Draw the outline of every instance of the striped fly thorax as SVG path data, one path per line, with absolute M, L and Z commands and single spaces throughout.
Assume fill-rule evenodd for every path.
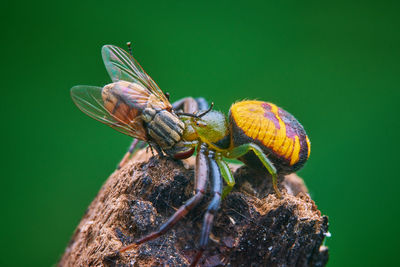
M 182 136 L 185 125 L 176 115 L 166 110 L 162 110 L 158 111 L 152 108 L 146 108 L 143 112 L 142 118 L 146 124 L 147 130 L 152 139 L 164 149 L 169 149 L 173 147 L 177 143 L 180 141 Z

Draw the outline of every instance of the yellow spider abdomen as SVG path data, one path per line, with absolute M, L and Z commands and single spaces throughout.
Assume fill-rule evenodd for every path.
M 232 133 L 233 142 L 235 146 L 246 143 L 254 142 L 263 148 L 268 157 L 279 167 L 283 170 L 292 171 L 299 169 L 309 157 L 310 149 L 310 142 L 302 126 L 291 114 L 271 103 L 252 100 L 254 101 L 243 101 L 233 104 L 230 110 L 230 118 L 233 129 Z

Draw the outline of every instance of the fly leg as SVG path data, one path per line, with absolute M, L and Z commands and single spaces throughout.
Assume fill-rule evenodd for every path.
M 127 162 L 131 155 L 132 155 L 140 140 L 136 139 L 134 139 L 131 144 L 128 150 L 123 157 L 119 163 L 117 167 L 118 170 L 122 168 Z
M 151 145 L 156 151 L 160 158 L 163 158 L 164 156 L 163 150 L 161 148 L 157 143 L 152 143 Z M 154 155 L 154 154 L 152 151 L 153 155 Z
M 206 144 L 201 144 L 200 149 L 197 155 L 196 160 L 195 175 L 196 179 L 195 184 L 195 195 L 192 197 L 173 214 L 158 230 L 147 235 L 135 241 L 131 244 L 120 249 L 119 253 L 123 252 L 138 246 L 138 245 L 156 238 L 166 233 L 170 229 L 183 217 L 198 204 L 203 197 L 205 192 L 208 176 L 209 170 L 209 163 L 207 159 L 206 153 L 208 148 Z
M 200 259 L 207 245 L 212 227 L 213 222 L 215 215 L 218 210 L 220 206 L 221 201 L 222 187 L 223 185 L 221 173 L 219 167 L 215 158 L 215 151 L 209 151 L 209 152 L 210 176 L 212 184 L 212 191 L 213 197 L 209 205 L 205 214 L 204 219 L 199 245 L 200 245 L 199 249 L 193 261 L 190 266 L 196 266 Z

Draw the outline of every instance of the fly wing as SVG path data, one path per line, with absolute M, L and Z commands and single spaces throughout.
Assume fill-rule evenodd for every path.
M 79 86 L 74 86 L 71 90 L 71 96 L 74 102 L 80 110 L 89 116 L 111 127 L 120 132 L 132 137 L 145 141 L 147 140 L 146 135 L 144 131 L 140 121 L 133 121 L 128 124 L 112 114 L 105 108 L 105 104 L 102 97 L 102 88 L 93 86 L 77 85 Z
M 158 86 L 152 79 L 143 69 L 137 61 L 128 53 L 124 50 L 116 46 L 110 45 L 105 45 L 102 49 L 102 55 L 104 63 L 109 74 L 113 82 L 126 81 L 134 83 L 138 83 L 150 90 L 159 100 L 165 103 L 169 106 L 170 104 L 164 94 Z

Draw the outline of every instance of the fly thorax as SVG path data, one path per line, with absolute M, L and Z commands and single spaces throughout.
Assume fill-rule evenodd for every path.
M 146 108 L 143 112 L 142 116 L 147 125 L 147 129 L 150 136 L 156 143 L 160 145 L 162 149 L 169 149 L 175 145 L 176 143 L 180 141 L 182 136 L 185 125 L 176 115 L 170 112 L 165 110 L 157 111 L 150 108 Z
M 145 123 L 148 123 L 152 121 L 157 112 L 155 109 L 149 108 L 145 108 L 143 112 L 142 113 L 142 118 Z

